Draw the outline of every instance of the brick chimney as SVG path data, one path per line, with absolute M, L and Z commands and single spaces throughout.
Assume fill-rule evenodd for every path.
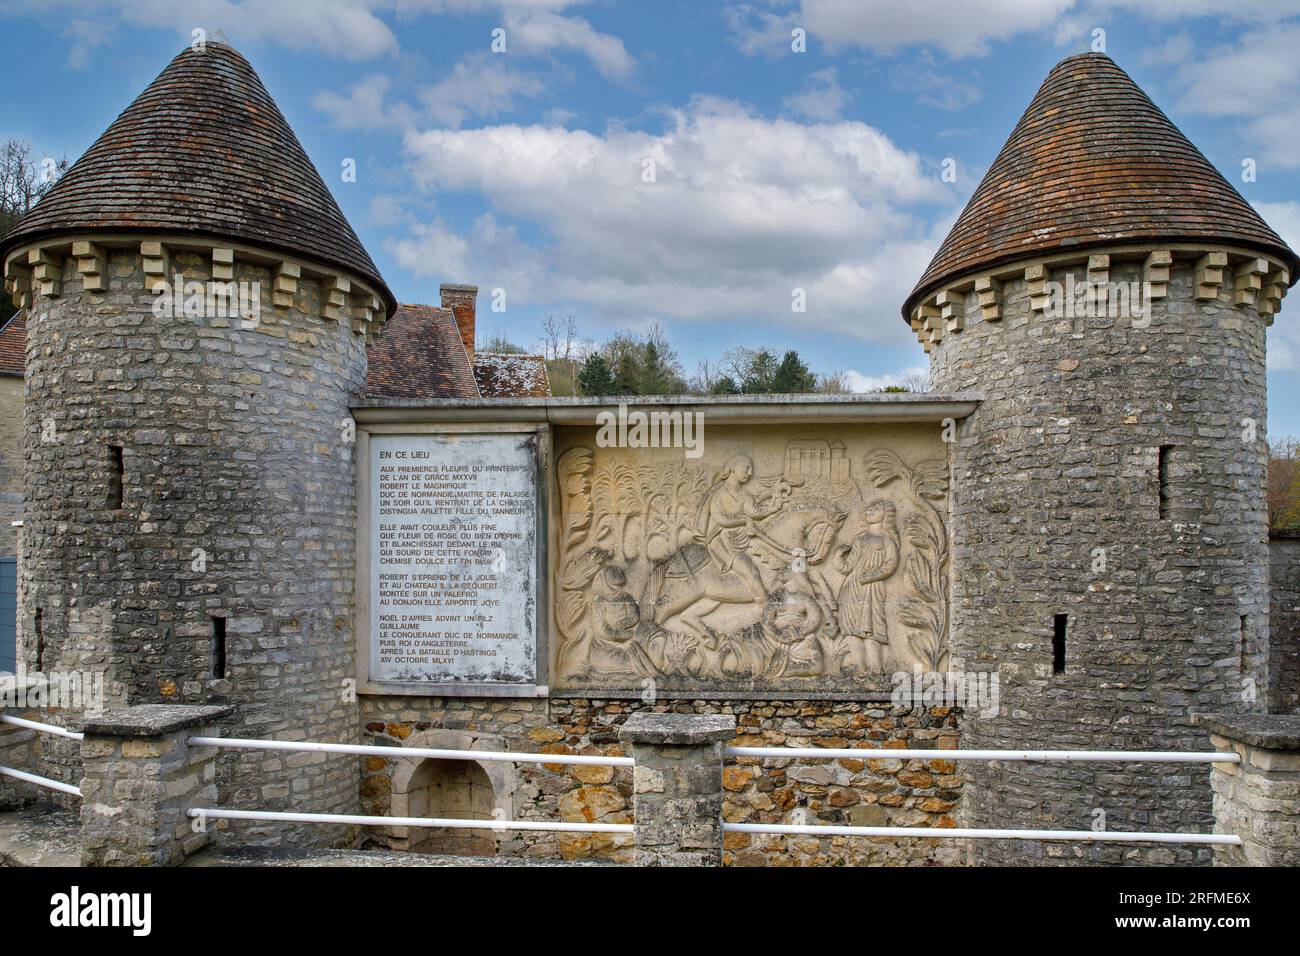
M 473 362 L 475 347 L 476 302 L 478 290 L 477 286 L 471 285 L 444 283 L 440 287 L 441 308 L 452 310 L 460 336 L 469 359 Z

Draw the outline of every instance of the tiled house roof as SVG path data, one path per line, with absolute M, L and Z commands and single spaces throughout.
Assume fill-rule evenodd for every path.
M 247 60 L 227 44 L 210 41 L 201 52 L 188 47 L 144 90 L 0 243 L 0 259 L 14 245 L 69 231 L 164 234 L 201 234 L 234 239 L 341 268 L 367 280 L 381 293 L 390 313 L 397 303 L 290 127 Z
M 903 307 L 905 320 L 918 300 L 959 275 L 1001 263 L 1059 250 L 1151 240 L 1184 241 L 1216 240 L 1275 255 L 1288 264 L 1293 283 L 1300 274 L 1295 254 L 1123 70 L 1104 54 L 1090 53 L 1066 58 L 1049 74 Z
M 475 398 L 479 396 L 471 366 L 451 310 L 425 305 L 402 304 L 383 327 L 370 349 L 366 394 L 375 397 L 404 398 Z
M 493 398 L 550 397 L 551 391 L 544 356 L 530 355 L 475 352 L 473 370 L 482 398 Z
M 25 376 L 26 311 L 19 311 L 0 330 L 0 375 Z

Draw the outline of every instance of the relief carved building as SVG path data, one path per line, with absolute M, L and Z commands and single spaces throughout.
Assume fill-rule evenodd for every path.
M 741 744 L 934 749 L 933 760 L 742 760 L 726 771 L 723 818 L 732 821 L 1089 829 L 1101 809 L 1111 830 L 1208 830 L 1211 798 L 1205 770 L 1142 765 L 1120 774 L 1077 765 L 957 764 L 942 753 L 958 747 L 1207 749 L 1192 714 L 1262 712 L 1296 682 L 1293 655 L 1272 650 L 1264 485 L 1266 462 L 1265 332 L 1297 271 L 1296 255 L 1125 74 L 1103 54 L 1070 57 L 1051 72 L 902 311 L 930 359 L 932 394 L 641 399 L 634 412 L 704 418 L 701 446 L 603 440 L 596 399 L 552 399 L 542 360 L 475 350 L 476 287 L 444 284 L 439 305 L 398 304 L 250 64 L 225 43 L 183 51 L 0 244 L 0 263 L 26 329 L 19 664 L 30 670 L 102 671 L 111 703 L 225 703 L 227 736 L 391 744 L 394 759 L 230 751 L 216 771 L 220 805 L 325 812 L 629 822 L 633 784 L 626 768 L 423 760 L 400 755 L 411 746 L 616 755 L 619 726 L 636 710 L 735 714 Z M 462 435 L 506 436 L 533 457 L 537 574 L 498 584 L 530 619 L 528 681 L 383 681 L 370 672 L 375 612 L 372 449 L 401 435 L 453 447 Z M 739 863 L 1208 862 L 1205 847 L 935 841 L 728 834 L 725 861 Z M 372 831 L 290 824 L 243 824 L 220 830 L 219 841 L 353 846 L 367 838 L 397 849 L 629 859 L 623 834 Z M 896 697 L 899 674 L 996 675 L 1000 695 L 980 709 Z M 157 308 L 176 283 L 209 302 L 213 285 L 260 290 L 233 310 Z M 42 752 L 42 773 L 74 782 L 78 756 L 55 738 Z M 511 559 L 500 544 L 482 551 L 490 568 Z M 444 523 L 472 537 L 463 514 Z

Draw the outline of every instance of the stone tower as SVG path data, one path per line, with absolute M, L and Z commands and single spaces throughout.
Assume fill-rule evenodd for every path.
M 1208 750 L 1208 738 L 1191 724 L 1192 713 L 1262 710 L 1267 641 L 1266 435 L 1265 330 L 1296 273 L 1297 257 L 1125 73 L 1103 54 L 1067 58 L 1051 72 L 903 308 L 929 356 L 934 390 L 982 392 L 981 408 L 961 426 L 953 450 L 953 654 L 968 670 L 998 671 L 1002 701 L 996 718 L 967 714 L 963 748 Z M 1208 832 L 1211 827 L 1209 773 L 1203 764 L 970 764 L 963 808 L 969 826 Z M 1184 846 L 1054 844 L 974 841 L 975 858 L 998 863 L 1080 856 L 1095 862 L 1205 862 L 1205 851 Z
M 354 693 L 354 450 L 349 405 L 364 389 L 368 338 L 395 306 L 393 297 L 278 108 L 245 58 L 225 44 L 184 50 L 120 116 L 0 245 L 6 281 L 28 314 L 25 418 L 27 479 L 21 656 L 27 668 L 105 670 L 110 703 L 229 702 L 238 706 L 230 722 L 245 736 L 356 741 L 358 716 Z M 224 753 L 218 782 L 223 805 L 323 812 L 355 809 L 359 775 L 356 758 L 246 751 Z M 243 835 L 311 844 L 349 838 L 336 828 L 257 825 Z

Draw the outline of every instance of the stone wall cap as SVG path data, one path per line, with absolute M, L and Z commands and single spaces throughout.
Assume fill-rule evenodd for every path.
M 228 705 L 190 705 L 146 704 L 110 710 L 84 718 L 81 732 L 94 735 L 132 737 L 148 737 L 161 735 L 211 722 L 233 713 L 235 708 Z
M 681 745 L 702 744 L 732 739 L 736 732 L 736 719 L 729 715 L 711 715 L 636 713 L 629 717 L 619 730 L 619 741 L 624 742 Z
M 961 392 L 957 393 L 878 393 L 833 395 L 811 394 L 785 394 L 729 396 L 648 396 L 489 398 L 384 398 L 369 396 L 353 404 L 352 411 L 359 424 L 447 421 L 466 422 L 524 422 L 593 427 L 600 424 L 598 413 L 617 414 L 621 404 L 630 412 L 698 413 L 704 415 L 708 425 L 782 423 L 861 423 L 940 422 L 947 418 L 961 419 L 975 412 L 983 396 L 979 393 Z
M 1278 715 L 1214 715 L 1198 714 L 1193 716 L 1194 722 L 1211 733 L 1260 748 L 1272 750 L 1300 750 L 1300 716 Z
M 1291 528 L 1269 528 L 1269 540 L 1300 540 L 1300 528 L 1293 527 Z

